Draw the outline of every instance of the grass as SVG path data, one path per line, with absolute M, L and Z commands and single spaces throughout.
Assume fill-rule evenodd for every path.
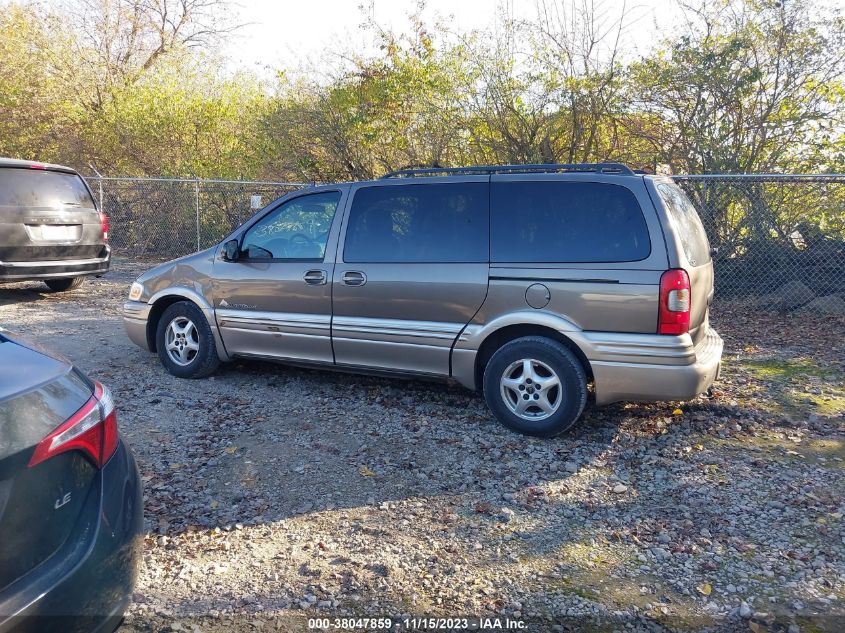
M 738 369 L 749 374 L 763 385 L 763 394 L 773 403 L 772 412 L 800 415 L 807 415 L 811 413 L 827 417 L 836 417 L 845 415 L 845 374 L 837 370 L 820 366 L 811 360 L 802 358 L 784 360 L 777 359 L 745 360 L 738 362 Z M 813 393 L 823 388 L 824 394 Z
M 766 359 L 764 360 L 749 360 L 741 362 L 743 366 L 759 377 L 777 380 L 791 380 L 797 377 L 809 376 L 823 377 L 832 372 L 821 368 L 810 360 L 804 359 L 786 360 Z

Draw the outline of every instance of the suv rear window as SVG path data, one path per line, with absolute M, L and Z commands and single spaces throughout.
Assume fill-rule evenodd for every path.
M 31 207 L 45 207 L 74 206 L 95 209 L 94 202 L 81 178 L 75 174 L 38 169 L 16 168 L 0 168 L 0 206 Z
M 372 187 L 365 187 L 358 190 L 352 202 L 344 251 L 344 261 L 350 263 L 390 263 L 487 262 L 489 250 L 488 183 L 469 183 L 421 184 Z
M 666 183 L 660 183 L 655 186 L 668 212 L 681 243 L 688 262 L 693 266 L 698 266 L 710 262 L 710 248 L 704 227 L 694 206 L 684 191 L 674 184 Z
M 648 229 L 641 209 L 633 192 L 623 186 L 590 182 L 532 181 L 493 182 L 491 208 L 491 261 L 499 263 L 577 263 L 626 262 L 643 260 L 649 256 L 651 249 Z

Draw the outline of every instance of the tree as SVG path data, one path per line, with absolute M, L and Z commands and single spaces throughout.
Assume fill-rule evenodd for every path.
M 262 169 L 260 131 L 257 125 L 267 107 L 267 97 L 258 79 L 246 73 L 227 77 L 214 61 L 203 55 L 186 57 L 170 56 L 163 58 L 132 85 L 114 89 L 112 97 L 83 132 L 84 145 L 89 148 L 89 158 L 101 171 L 129 175 L 155 174 L 164 176 L 244 179 L 260 177 Z
M 700 5 L 686 8 L 686 29 L 649 57 L 632 65 L 629 73 L 631 96 L 637 108 L 665 122 L 647 132 L 646 139 L 652 143 L 662 162 L 670 163 L 675 170 L 693 173 L 730 173 L 826 167 L 817 150 L 821 130 L 830 125 L 835 129 L 843 123 L 843 79 L 845 75 L 845 21 L 839 13 L 826 14 L 809 0 L 740 0 L 713 2 L 702 0 Z
M 442 31 L 431 32 L 416 16 L 411 16 L 413 29 L 409 36 L 399 36 L 368 22 L 379 51 L 376 56 L 346 55 L 328 83 L 321 84 L 309 79 L 292 80 L 285 74 L 280 75 L 276 105 L 266 121 L 265 133 L 275 141 L 272 159 L 277 170 L 299 178 L 324 180 L 372 178 L 391 170 L 411 166 L 453 164 L 467 159 L 465 126 L 466 118 L 461 96 L 474 89 L 472 75 L 467 66 L 464 47 L 442 40 L 438 49 L 434 38 L 444 35 Z
M 224 0 L 66 0 L 59 10 L 48 14 L 49 21 L 53 23 L 56 34 L 71 33 L 66 39 L 67 55 L 56 59 L 56 66 L 68 78 L 84 79 L 89 92 L 81 91 L 87 101 L 86 106 L 94 110 L 102 108 L 115 90 L 134 84 L 162 58 L 177 51 L 210 48 L 239 26 L 222 17 L 231 15 L 231 5 Z
M 64 84 L 51 72 L 52 55 L 48 45 L 51 40 L 49 31 L 35 8 L 29 5 L 10 4 L 0 12 L 0 156 L 16 156 L 34 159 L 47 155 L 52 156 L 58 149 L 63 135 L 58 131 L 74 125 L 75 115 L 69 102 Z

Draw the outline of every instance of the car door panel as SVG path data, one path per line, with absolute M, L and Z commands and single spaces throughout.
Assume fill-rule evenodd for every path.
M 314 258 L 261 260 L 248 257 L 240 261 L 226 262 L 219 252 L 214 267 L 214 291 L 215 313 L 221 336 L 229 353 L 234 356 L 248 356 L 330 363 L 334 360 L 331 342 L 331 280 L 343 201 L 342 191 L 337 190 L 337 202 L 331 225 L 325 237 L 322 260 Z M 287 204 L 299 199 L 301 204 L 308 204 L 307 198 L 330 193 L 317 191 L 282 203 Z M 246 227 L 240 239 L 248 238 L 253 227 Z
M 334 310 L 332 334 L 338 364 L 363 365 L 419 373 L 449 375 L 449 352 L 455 339 L 483 302 L 487 291 L 488 265 L 479 263 L 449 264 L 338 264 L 338 272 L 334 287 Z M 366 285 L 350 287 L 341 281 L 347 270 L 362 270 L 367 276 Z
M 364 257 L 350 257 L 356 261 L 344 261 L 348 245 L 357 238 L 349 231 L 340 245 L 333 284 L 332 340 L 337 364 L 443 376 L 450 375 L 449 358 L 454 341 L 482 304 L 486 295 L 489 269 L 487 235 L 488 177 L 467 178 L 472 185 L 473 204 L 483 211 L 483 217 L 473 218 L 472 230 L 477 232 L 478 243 L 483 243 L 483 253 L 475 252 L 469 256 L 458 240 L 453 248 L 442 249 L 434 259 L 448 257 L 455 261 L 359 261 L 363 259 L 388 259 L 398 252 L 396 244 L 385 246 L 395 237 L 387 229 L 363 251 Z M 404 248 L 409 259 L 426 257 L 425 246 L 414 234 L 409 234 Z M 352 192 L 345 226 L 355 221 L 355 199 Z M 383 184 L 379 188 L 419 186 L 430 187 L 441 179 L 423 185 Z M 393 230 L 418 230 L 412 218 L 407 226 L 393 226 Z M 447 226 L 439 242 L 453 238 Z M 415 208 L 400 210 L 400 214 L 422 212 Z M 443 184 L 462 185 L 449 178 Z
M 328 284 L 317 287 L 307 285 L 303 279 L 305 272 L 301 263 L 285 263 L 267 264 L 243 263 L 234 273 L 237 278 L 226 279 L 220 272 L 216 272 L 215 286 L 216 318 L 227 350 L 234 355 L 264 356 L 324 362 L 333 362 L 330 333 L 331 317 L 331 288 Z

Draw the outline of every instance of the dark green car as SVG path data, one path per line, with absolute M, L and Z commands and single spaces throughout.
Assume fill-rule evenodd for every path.
M 0 329 L 0 633 L 111 632 L 119 623 L 131 597 L 139 564 L 143 522 L 141 481 L 132 452 L 119 436 L 114 402 L 108 388 L 86 377 L 69 362 Z

